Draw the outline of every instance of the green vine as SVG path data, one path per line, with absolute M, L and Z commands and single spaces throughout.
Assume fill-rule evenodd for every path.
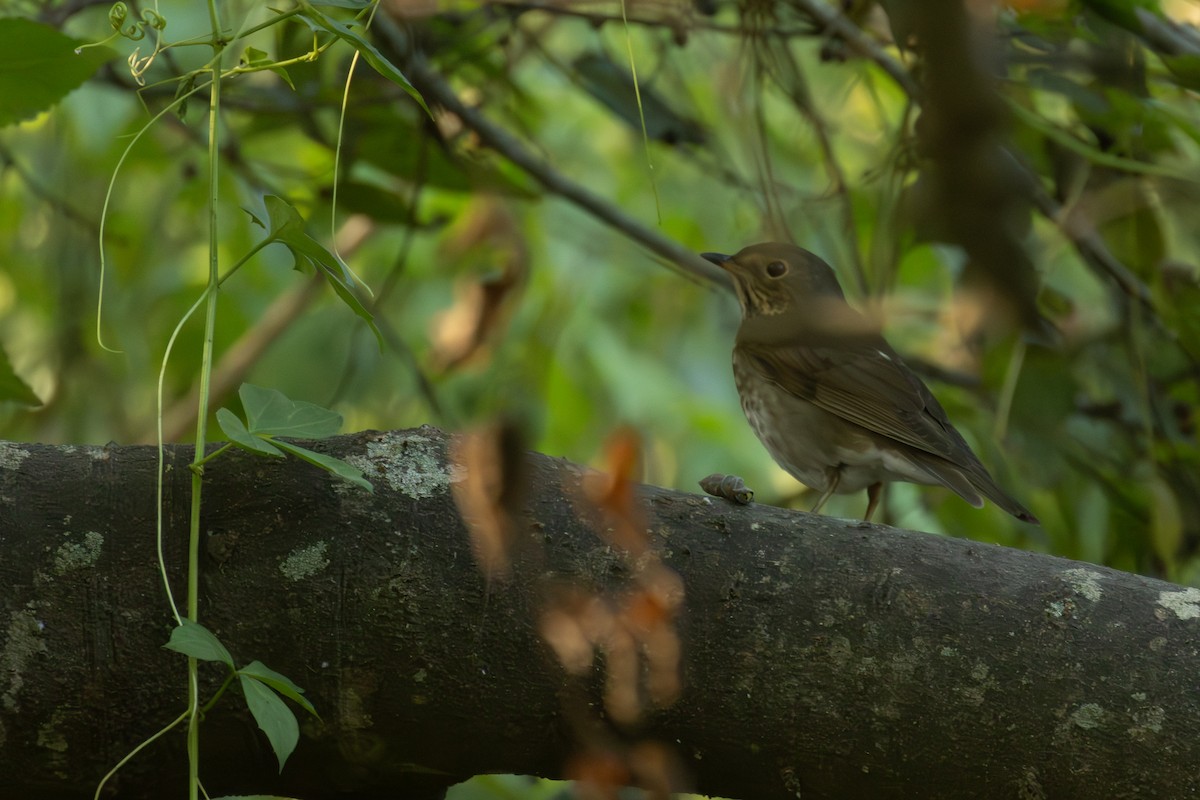
M 343 421 L 337 413 L 308 403 L 293 401 L 277 391 L 246 384 L 238 391 L 246 420 L 221 407 L 215 417 L 228 442 L 208 454 L 211 384 L 220 296 L 227 281 L 265 247 L 279 243 L 289 249 L 298 267 L 313 269 L 325 277 L 337 296 L 382 339 L 372 316 L 360 298 L 368 291 L 342 259 L 306 233 L 304 219 L 288 201 L 270 194 L 263 197 L 266 219 L 248 211 L 251 222 L 266 230 L 263 238 L 222 274 L 219 227 L 222 99 L 222 83 L 243 74 L 270 70 L 291 86 L 286 66 L 314 60 L 335 44 L 345 43 L 384 76 L 405 88 L 424 109 L 424 102 L 404 76 L 352 24 L 336 19 L 306 0 L 266 21 L 230 35 L 223 27 L 217 0 L 208 0 L 211 59 L 201 67 L 153 85 L 174 82 L 178 87 L 174 98 L 132 136 L 113 171 L 102 207 L 99 237 L 100 284 L 97 300 L 96 340 L 105 351 L 119 352 L 103 342 L 106 227 L 115 184 L 123 164 L 142 137 L 170 112 L 182 117 L 188 101 L 203 90 L 208 92 L 207 159 L 207 221 L 209 245 L 207 280 L 202 292 L 176 324 L 166 344 L 158 376 L 157 403 L 158 457 L 156 544 L 158 566 L 169 610 L 177 623 L 165 647 L 187 656 L 187 707 L 182 713 L 152 736 L 135 746 L 98 782 L 97 799 L 107 782 L 138 753 L 181 724 L 187 723 L 188 797 L 197 800 L 203 790 L 200 773 L 199 744 L 203 717 L 236 681 L 252 715 L 272 746 L 281 770 L 299 740 L 299 724 L 285 697 L 313 715 L 318 714 L 297 684 L 256 660 L 239 667 L 227 647 L 199 622 L 200 526 L 205 472 L 219 456 L 234 446 L 266 458 L 298 457 L 370 492 L 373 487 L 356 468 L 343 461 L 310 450 L 282 437 L 321 438 L 337 434 Z M 182 610 L 171 589 L 164 542 L 164 490 L 167 468 L 163 428 L 164 387 L 167 367 L 181 332 L 203 307 L 204 328 L 198 375 L 199 391 L 191 475 L 186 597 Z M 153 53 L 142 57 L 136 48 L 128 60 L 130 73 L 139 87 L 146 88 L 145 75 L 160 54 L 174 47 L 202 43 L 198 41 L 169 43 L 162 38 L 168 20 L 156 10 L 146 9 L 133 21 L 125 3 L 115 3 L 107 17 L 114 32 L 105 42 L 121 37 L 140 42 L 151 29 L 157 34 Z M 244 40 L 270 27 L 298 20 L 312 29 L 314 39 L 312 49 L 301 56 L 276 60 Z M 201 697 L 199 664 L 204 661 L 223 665 L 227 672 L 219 688 L 207 700 Z M 339 0 L 334 5 L 373 15 L 374 3 Z M 236 45 L 242 49 L 237 66 L 225 67 L 227 52 Z

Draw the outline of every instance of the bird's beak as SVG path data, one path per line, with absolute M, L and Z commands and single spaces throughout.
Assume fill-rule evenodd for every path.
M 724 269 L 726 262 L 731 260 L 732 256 L 718 253 L 707 252 L 701 253 L 701 257 L 710 262 Z

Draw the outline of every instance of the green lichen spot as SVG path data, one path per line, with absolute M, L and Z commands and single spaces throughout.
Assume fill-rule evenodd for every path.
M 1146 738 L 1151 734 L 1161 733 L 1163 724 L 1165 720 L 1165 710 L 1160 706 L 1153 706 L 1134 712 L 1131 715 L 1135 724 L 1126 731 L 1136 738 Z
M 1180 591 L 1168 591 L 1160 592 L 1158 601 L 1159 605 L 1173 612 L 1179 619 L 1184 620 L 1200 617 L 1200 589 L 1190 588 Z
M 68 742 L 60 727 L 64 724 L 66 715 L 57 709 L 51 716 L 51 720 L 38 728 L 37 745 L 58 753 L 66 753 L 68 749 Z
M 319 542 L 310 546 L 298 549 L 289 554 L 280 565 L 280 570 L 289 580 L 298 581 L 316 574 L 327 568 L 330 562 L 326 555 L 328 547 L 327 542 Z
M 1093 729 L 1099 727 L 1103 722 L 1107 715 L 1104 709 L 1096 703 L 1089 703 L 1081 706 L 1071 715 L 1071 721 L 1080 728 L 1085 729 Z
M 54 570 L 57 575 L 63 575 L 76 570 L 93 566 L 100 557 L 104 540 L 100 533 L 93 531 L 84 532 L 82 542 L 68 542 L 60 546 L 54 554 Z
M 1101 599 L 1102 591 L 1099 579 L 1103 577 L 1099 572 L 1083 568 L 1067 569 L 1063 574 L 1077 594 L 1092 602 L 1097 602 Z
M 5 636 L 0 638 L 0 709 L 12 712 L 19 710 L 19 697 L 24 685 L 24 676 L 31 660 L 39 654 L 46 652 L 47 648 L 41 636 L 43 625 L 33 611 L 15 611 L 10 616 L 10 622 Z
M 419 431 L 391 432 L 368 444 L 366 456 L 350 456 L 345 459 L 363 471 L 370 480 L 381 479 L 393 490 L 415 499 L 436 496 L 447 492 L 451 482 L 458 479 L 455 468 L 446 464 L 441 445 L 432 434 L 425 434 Z

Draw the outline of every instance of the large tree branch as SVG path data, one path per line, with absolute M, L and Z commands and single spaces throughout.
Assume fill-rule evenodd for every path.
M 604 537 L 612 522 L 583 495 L 584 471 L 559 459 L 528 455 L 528 488 L 507 573 L 481 575 L 451 487 L 468 474 L 448 463 L 446 435 L 424 429 L 340 437 L 314 446 L 361 462 L 377 491 L 367 495 L 303 463 L 226 455 L 207 466 L 202 620 L 230 647 L 240 664 L 258 658 L 305 686 L 322 719 L 304 721 L 299 751 L 278 778 L 274 761 L 235 697 L 223 700 L 204 722 L 204 775 L 209 794 L 271 792 L 316 798 L 407 796 L 489 770 L 559 776 L 590 753 L 633 754 L 649 740 L 676 760 L 679 785 L 737 798 L 1181 797 L 1199 790 L 1200 591 L 1099 567 L 977 543 L 644 487 L 632 501 L 651 546 L 634 556 Z M 171 626 L 154 563 L 153 447 L 70 448 L 0 444 L 0 664 L 0 798 L 89 796 L 96 779 L 132 747 L 182 710 L 183 659 L 161 649 Z M 182 734 L 171 734 L 120 772 L 119 797 L 159 797 L 181 780 Z M 166 537 L 172 579 L 178 581 L 187 509 L 189 448 L 168 449 Z M 654 574 L 663 602 L 636 604 Z

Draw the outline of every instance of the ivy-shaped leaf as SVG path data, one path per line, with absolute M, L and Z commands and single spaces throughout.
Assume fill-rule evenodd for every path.
M 216 414 L 217 421 L 223 432 L 234 444 L 250 451 L 273 457 L 284 457 L 285 454 L 269 442 L 251 433 L 244 422 L 227 408 L 220 408 Z
M 287 436 L 299 438 L 326 438 L 336 434 L 340 429 L 343 421 L 341 415 L 336 412 L 308 402 L 291 400 L 279 391 L 246 383 L 239 388 L 239 396 L 246 412 L 249 433 L 266 436 Z
M 304 11 L 298 16 L 315 30 L 323 30 L 336 36 L 354 47 L 372 67 L 383 76 L 401 87 L 432 117 L 431 113 L 422 96 L 402 72 L 381 53 L 366 39 L 348 25 L 330 17 L 307 2 L 302 2 Z M 330 3 L 326 2 L 322 5 L 340 5 L 340 3 Z
M 218 409 L 216 416 L 221 429 L 233 444 L 249 451 L 272 457 L 282 457 L 286 452 L 351 482 L 369 492 L 373 492 L 373 485 L 364 478 L 361 470 L 338 458 L 318 453 L 290 442 L 275 438 L 281 436 L 304 438 L 325 438 L 336 434 L 341 429 L 342 419 L 340 414 L 311 403 L 292 400 L 279 391 L 244 383 L 239 390 L 239 397 L 247 416 L 245 423 L 227 408 Z
M 247 211 L 253 222 L 268 230 L 268 237 L 264 244 L 278 242 L 285 245 L 291 251 L 297 269 L 307 264 L 320 271 L 327 279 L 337 295 L 354 313 L 364 319 L 374 333 L 381 348 L 385 345 L 382 335 L 375 323 L 373 315 L 360 302 L 354 288 L 358 282 L 353 273 L 344 263 L 305 232 L 303 219 L 294 207 L 278 196 L 267 195 L 264 199 L 268 215 L 268 223 L 264 224 L 253 212 Z

